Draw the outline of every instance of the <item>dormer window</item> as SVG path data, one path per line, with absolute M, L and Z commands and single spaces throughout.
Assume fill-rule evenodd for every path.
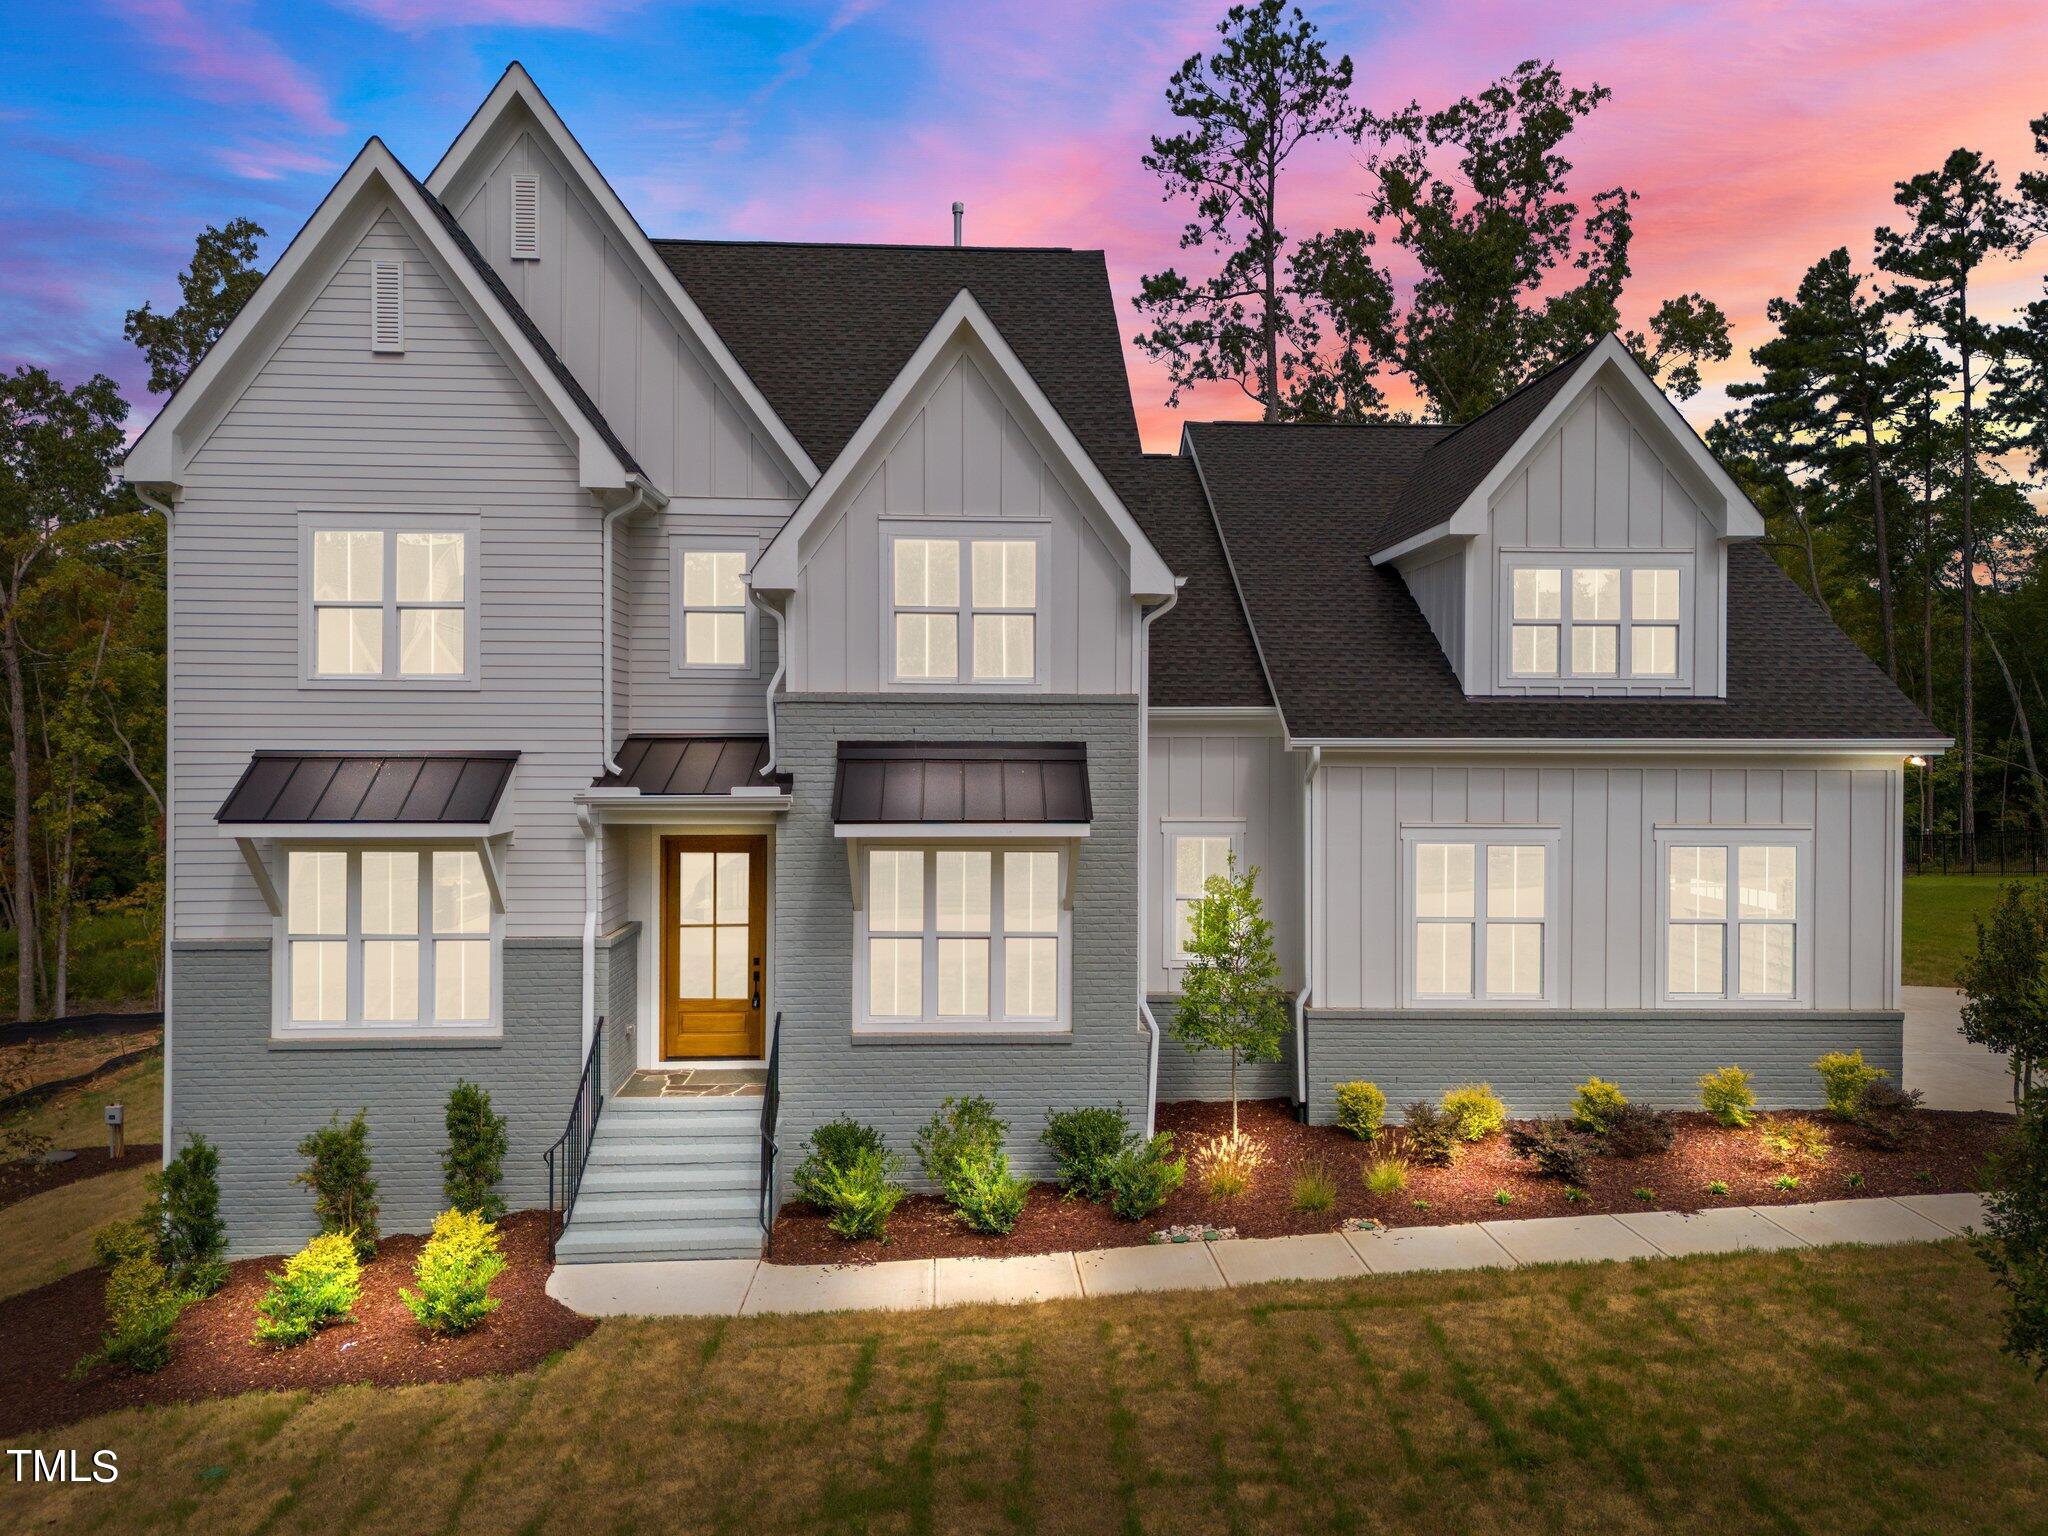
M 1506 682 L 1682 683 L 1682 594 L 1687 585 L 1683 563 L 1672 555 L 1620 555 L 1603 553 L 1567 560 L 1545 555 L 1512 556 L 1505 573 L 1508 616 L 1503 660 Z
M 892 680 L 899 685 L 1034 686 L 1043 678 L 1043 630 L 1037 618 L 1046 543 L 1042 534 L 936 537 L 920 532 L 898 531 L 888 540 L 889 642 L 893 659 Z

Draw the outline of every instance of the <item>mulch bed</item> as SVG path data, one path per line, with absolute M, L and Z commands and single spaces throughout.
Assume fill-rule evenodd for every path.
M 97 1346 L 103 1322 L 103 1272 L 91 1268 L 0 1303 L 0 1433 L 47 1429 L 120 1407 L 201 1400 L 261 1389 L 316 1389 L 346 1384 L 409 1385 L 523 1370 L 587 1336 L 598 1325 L 557 1302 L 544 1291 L 549 1269 L 545 1212 L 521 1212 L 499 1224 L 509 1265 L 492 1289 L 502 1304 L 479 1329 L 466 1335 L 442 1339 L 419 1329 L 397 1294 L 412 1283 L 412 1266 L 424 1237 L 388 1237 L 363 1272 L 363 1292 L 353 1320 L 331 1326 L 296 1349 L 275 1350 L 252 1343 L 256 1304 L 266 1289 L 265 1274 L 279 1265 L 277 1258 L 237 1261 L 223 1290 L 189 1308 L 180 1319 L 171 1363 L 154 1376 L 136 1377 L 105 1367 L 74 1383 L 67 1373 Z
M 81 1180 L 138 1166 L 158 1167 L 162 1160 L 162 1145 L 152 1142 L 127 1145 L 120 1160 L 110 1159 L 104 1146 L 81 1149 L 68 1161 L 46 1164 L 36 1160 L 17 1160 L 0 1164 L 0 1209 L 36 1195 Z
M 1635 1160 L 1594 1157 L 1581 1201 L 1567 1200 L 1564 1185 L 1534 1176 L 1501 1135 L 1463 1149 L 1451 1168 L 1410 1167 L 1407 1187 L 1397 1195 L 1376 1198 L 1363 1188 L 1364 1164 L 1401 1153 L 1402 1133 L 1395 1127 L 1369 1147 L 1334 1127 L 1301 1125 L 1281 1099 L 1240 1105 L 1241 1124 L 1267 1146 L 1268 1160 L 1245 1194 L 1230 1200 L 1211 1199 L 1193 1174 L 1159 1212 L 1140 1223 L 1117 1220 L 1104 1206 L 1061 1198 L 1053 1185 L 1034 1185 L 1017 1227 L 1005 1238 L 970 1233 L 934 1196 L 912 1195 L 896 1209 L 886 1242 L 845 1242 L 831 1235 L 821 1214 L 798 1202 L 785 1207 L 776 1222 L 768 1257 L 779 1263 L 856 1263 L 933 1257 L 1010 1255 L 1143 1244 L 1154 1231 L 1177 1225 L 1229 1226 L 1246 1238 L 1333 1231 L 1351 1217 L 1371 1217 L 1394 1228 L 1529 1217 L 1797 1203 L 1815 1200 L 1974 1190 L 1987 1155 L 2012 1120 L 2006 1115 L 1922 1111 L 1923 1133 L 1916 1146 L 1890 1153 L 1870 1146 L 1850 1127 L 1830 1126 L 1833 1149 L 1822 1167 L 1797 1170 L 1798 1187 L 1783 1191 L 1772 1183 L 1783 1170 L 1752 1131 L 1727 1131 L 1702 1112 L 1680 1114 L 1670 1150 Z M 1180 1153 L 1229 1128 L 1228 1104 L 1184 1102 L 1159 1106 L 1158 1129 L 1174 1132 Z M 1291 1205 L 1295 1177 L 1314 1164 L 1334 1174 L 1338 1193 L 1332 1210 L 1298 1213 Z M 1717 1180 L 1729 1186 L 1726 1196 L 1707 1192 Z

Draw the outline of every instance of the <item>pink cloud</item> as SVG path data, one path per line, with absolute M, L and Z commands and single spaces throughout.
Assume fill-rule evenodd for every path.
M 109 10 L 132 23 L 145 40 L 165 56 L 170 67 L 208 101 L 235 108 L 260 107 L 279 113 L 302 131 L 328 135 L 340 129 L 323 88 L 263 32 L 239 19 L 237 6 L 229 5 L 205 11 L 186 0 L 108 0 Z
M 476 26 L 507 26 L 569 30 L 600 31 L 622 12 L 638 8 L 640 0 L 346 0 L 349 8 L 399 30 L 409 32 Z
M 215 152 L 218 162 L 233 175 L 247 180 L 275 181 L 299 174 L 328 173 L 337 170 L 337 162 L 325 155 L 277 142 L 256 140 L 219 147 Z

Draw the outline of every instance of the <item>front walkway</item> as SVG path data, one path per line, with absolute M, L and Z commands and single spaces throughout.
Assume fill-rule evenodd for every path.
M 852 1310 L 918 1310 L 976 1302 L 1019 1303 L 1145 1291 L 1213 1289 L 1285 1280 L 1345 1279 L 1371 1274 L 1675 1256 L 1846 1243 L 1937 1241 L 1960 1235 L 1981 1218 L 1982 1197 L 1972 1194 L 1937 1194 L 1763 1207 L 1552 1218 L 1120 1248 L 998 1258 L 943 1258 L 842 1266 L 784 1266 L 749 1259 L 585 1264 L 555 1268 L 546 1289 L 571 1309 L 590 1315 L 744 1315 Z
M 1964 1039 L 1960 1031 L 1961 992 L 1943 987 L 1902 987 L 1904 1015 L 1904 1086 L 1922 1090 L 1927 1107 L 1944 1110 L 2012 1112 L 2012 1080 L 2006 1059 Z

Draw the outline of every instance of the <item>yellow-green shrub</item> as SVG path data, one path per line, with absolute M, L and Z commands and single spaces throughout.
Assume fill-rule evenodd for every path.
M 418 1292 L 401 1288 L 400 1297 L 420 1326 L 441 1334 L 464 1333 L 478 1324 L 501 1303 L 488 1294 L 490 1285 L 506 1267 L 495 1224 L 474 1212 L 451 1208 L 437 1219 L 431 1235 L 414 1264 Z
M 1756 1096 L 1750 1085 L 1750 1074 L 1738 1066 L 1732 1065 L 1706 1073 L 1698 1080 L 1702 1107 L 1724 1127 L 1742 1129 L 1750 1124 L 1756 1104 Z
M 1782 1165 L 1817 1164 L 1825 1161 L 1830 1151 L 1830 1138 L 1826 1127 L 1815 1120 L 1801 1116 L 1781 1116 L 1762 1125 L 1759 1130 L 1760 1140 Z
M 1577 1089 L 1573 1100 L 1571 1118 L 1576 1124 L 1596 1134 L 1605 1134 L 1611 1118 L 1629 1102 L 1617 1085 L 1596 1076 L 1590 1078 Z
M 268 1276 L 270 1288 L 259 1303 L 255 1341 L 282 1348 L 299 1345 L 331 1322 L 349 1317 L 362 1289 L 357 1237 L 351 1229 L 321 1233 L 285 1262 L 283 1269 Z
M 155 1236 L 136 1221 L 115 1222 L 94 1237 L 94 1259 L 108 1271 L 105 1292 L 106 1329 L 99 1349 L 80 1361 L 73 1374 L 80 1375 L 100 1364 L 115 1364 L 137 1374 L 152 1374 L 169 1362 L 175 1324 L 189 1297 L 177 1287 L 158 1256 Z
M 1336 1084 L 1334 1091 L 1338 1126 L 1364 1142 L 1370 1143 L 1379 1136 L 1385 1116 L 1386 1100 L 1383 1091 L 1375 1084 L 1365 1079 Z
M 1888 1077 L 1886 1070 L 1866 1064 L 1860 1049 L 1852 1053 L 1834 1052 L 1825 1053 L 1812 1064 L 1821 1079 L 1827 1107 L 1834 1115 L 1846 1120 L 1855 1120 L 1860 1116 L 1866 1091 L 1873 1084 Z
M 1452 1120 L 1454 1134 L 1460 1142 L 1475 1143 L 1504 1129 L 1507 1117 L 1506 1105 L 1487 1083 L 1460 1085 L 1446 1093 L 1441 1102 L 1442 1112 Z

